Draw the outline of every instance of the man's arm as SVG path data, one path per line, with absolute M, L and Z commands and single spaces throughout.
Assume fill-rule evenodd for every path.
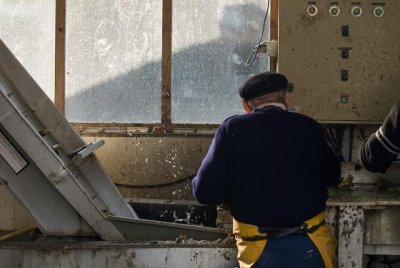
M 225 202 L 227 183 L 228 150 L 228 139 L 224 125 L 220 125 L 222 126 L 218 129 L 206 156 L 203 160 L 199 170 L 192 182 L 193 194 L 197 201 L 202 204 L 209 205 L 218 205 Z
M 400 101 L 397 104 L 393 106 L 390 112 L 386 118 L 382 126 L 366 140 L 363 143 L 360 149 L 360 156 L 361 164 L 368 170 L 372 172 L 380 172 L 384 173 L 395 159 L 400 152 Z

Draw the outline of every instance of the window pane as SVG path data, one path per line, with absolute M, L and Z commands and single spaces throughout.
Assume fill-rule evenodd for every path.
M 66 115 L 69 120 L 75 122 L 98 122 L 145 123 L 160 122 L 161 114 L 161 60 L 162 0 L 119 0 L 115 1 L 103 0 L 69 0 L 67 8 L 67 55 L 66 96 Z
M 0 38 L 14 54 L 35 80 L 51 99 L 54 100 L 54 91 L 55 31 L 55 1 L 51 0 L 32 0 L 28 1 L 20 0 L 0 0 Z
M 172 118 L 175 123 L 220 123 L 227 117 L 234 114 L 243 113 L 240 98 L 238 94 L 238 88 L 249 76 L 267 70 L 268 62 L 267 57 L 262 53 L 249 68 L 244 65 L 248 56 L 259 40 L 262 28 L 267 2 L 263 0 L 210 0 L 206 1 L 192 0 L 173 0 L 173 45 L 172 68 Z M 263 41 L 269 36 L 265 30 Z M 269 29 L 268 24 L 265 29 Z

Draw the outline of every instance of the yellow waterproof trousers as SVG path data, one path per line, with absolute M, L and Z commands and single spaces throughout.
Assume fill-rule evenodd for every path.
M 238 255 L 237 257 L 241 268 L 249 268 L 256 263 L 267 243 L 267 238 L 268 234 L 260 233 L 257 226 L 249 224 L 242 223 L 234 219 L 233 220 L 233 233 L 236 238 L 236 243 L 238 250 Z M 307 233 L 307 234 L 320 252 L 326 268 L 337 268 L 337 257 L 336 252 L 337 242 L 331 233 L 331 230 L 329 225 L 325 223 L 312 233 Z M 304 222 L 306 223 L 308 229 L 320 224 L 325 218 L 325 212 L 322 212 Z M 245 238 L 253 238 L 255 237 L 264 237 L 266 238 L 255 241 L 246 241 Z

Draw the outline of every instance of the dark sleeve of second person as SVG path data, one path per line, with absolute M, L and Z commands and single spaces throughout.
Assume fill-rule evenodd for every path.
M 222 125 L 217 131 L 206 156 L 203 160 L 196 176 L 192 181 L 193 195 L 199 203 L 207 205 L 218 205 L 225 202 L 227 183 L 228 151 L 228 139 L 224 125 Z
M 366 140 L 363 143 L 360 149 L 360 156 L 361 164 L 368 170 L 372 172 L 380 172 L 384 173 L 395 159 L 400 152 L 400 102 L 397 102 L 397 104 L 393 106 L 390 112 L 384 121 L 383 125 L 373 134 Z
M 334 151 L 328 144 L 325 137 L 324 133 L 321 126 L 322 146 L 322 177 L 325 181 L 327 185 L 335 185 L 339 183 L 341 176 L 341 162 L 339 158 Z

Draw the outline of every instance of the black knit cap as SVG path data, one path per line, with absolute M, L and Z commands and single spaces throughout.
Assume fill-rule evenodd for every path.
M 281 74 L 272 72 L 265 72 L 256 75 L 247 80 L 239 89 L 239 94 L 242 99 L 249 100 L 262 95 L 286 89 L 290 92 L 293 90 L 293 84 L 289 82 L 285 76 Z

